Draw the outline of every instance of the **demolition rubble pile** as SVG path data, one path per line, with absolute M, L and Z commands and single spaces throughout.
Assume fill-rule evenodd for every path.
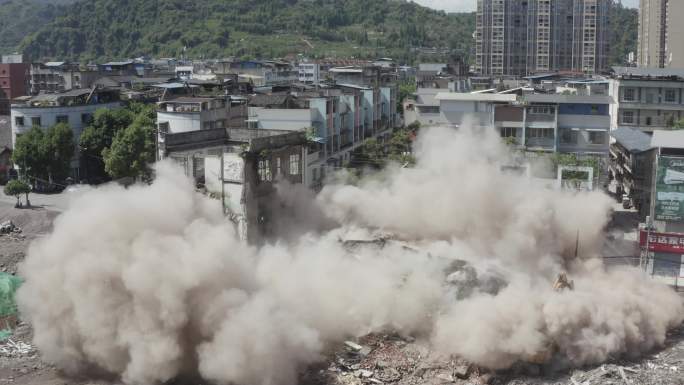
M 244 244 L 216 202 L 197 193 L 184 175 L 169 164 L 160 164 L 152 185 L 106 186 L 82 194 L 76 206 L 56 219 L 52 233 L 33 242 L 19 273 L 27 279 L 17 294 L 20 313 L 34 328 L 34 343 L 44 359 L 71 374 L 93 370 L 113 375 L 128 384 L 155 385 L 182 376 L 196 376 L 216 384 L 294 385 L 303 369 L 325 360 L 327 349 L 351 341 L 326 371 L 353 383 L 399 383 L 434 375 L 435 381 L 485 382 L 490 374 L 529 364 L 570 369 L 604 363 L 617 356 L 635 358 L 664 345 L 667 331 L 683 322 L 684 307 L 679 296 L 633 269 L 606 270 L 597 257 L 612 201 L 599 193 L 573 194 L 547 190 L 525 179 L 502 172 L 510 157 L 497 132 L 469 130 L 464 126 L 457 131 L 441 128 L 423 130 L 416 145 L 416 168 L 392 168 L 353 184 L 340 182 L 327 185 L 313 203 L 291 200 L 289 211 L 308 224 L 299 236 L 259 247 Z M 426 353 L 422 346 L 442 365 L 421 367 Z M 298 232 L 300 224 L 294 219 L 286 224 L 290 234 Z M 261 222 L 253 225 L 280 234 L 277 226 Z M 311 223 L 334 223 L 323 230 L 311 230 Z M 373 235 L 392 234 L 402 242 Z M 369 239 L 360 243 L 340 240 Z
M 27 356 L 33 354 L 35 350 L 32 345 L 19 341 L 15 341 L 10 338 L 5 341 L 0 343 L 0 356 L 10 357 L 14 357 Z
M 5 235 L 10 236 L 19 237 L 22 232 L 21 228 L 16 226 L 12 221 L 7 221 L 0 223 L 0 236 Z

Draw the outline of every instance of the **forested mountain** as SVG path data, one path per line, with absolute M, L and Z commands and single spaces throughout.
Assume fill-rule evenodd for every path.
M 183 52 L 192 57 L 221 57 L 226 56 L 275 57 L 293 53 L 304 53 L 315 56 L 346 56 L 369 57 L 379 55 L 386 56 L 407 57 L 412 55 L 411 47 L 430 47 L 455 49 L 466 53 L 470 49 L 474 24 L 474 14 L 448 14 L 426 8 L 404 0 L 230 0 L 86 0 L 70 5 L 67 12 L 25 39 L 20 47 L 33 59 L 60 58 L 83 60 L 132 57 L 143 55 L 162 56 L 180 56 Z
M 15 51 L 25 37 L 35 32 L 43 26 L 55 20 L 58 16 L 62 14 L 62 5 L 70 4 L 75 2 L 75 0 L 0 0 L 0 52 L 5 53 L 9 53 Z
M 475 13 L 448 14 L 422 7 L 405 0 L 97 0 L 0 0 L 0 53 L 22 50 L 31 60 L 66 59 L 81 61 L 123 59 L 146 55 L 153 56 L 222 57 L 269 58 L 301 53 L 313 57 L 368 57 L 390 56 L 403 61 L 415 61 L 430 47 L 469 55 L 472 51 Z M 638 11 L 616 5 L 611 21 L 611 64 L 622 64 L 628 52 L 636 51 Z
M 633 9 L 624 7 L 620 4 L 615 6 L 611 16 L 611 45 L 610 62 L 614 65 L 618 65 L 625 64 L 627 55 L 631 52 L 637 53 L 638 37 L 638 18 L 639 14 L 637 9 Z

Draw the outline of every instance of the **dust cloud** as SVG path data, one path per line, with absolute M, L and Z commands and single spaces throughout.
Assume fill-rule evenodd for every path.
M 617 354 L 637 355 L 663 343 L 667 329 L 683 321 L 684 311 L 680 297 L 631 269 L 605 270 L 597 258 L 610 205 L 609 199 L 599 193 L 559 193 L 501 171 L 512 155 L 492 131 L 434 128 L 425 130 L 417 142 L 417 168 L 411 169 L 391 168 L 353 185 L 335 184 L 326 186 L 315 202 L 318 223 L 337 223 L 332 230 L 310 231 L 258 249 L 240 242 L 232 224 L 221 216 L 220 203 L 196 194 L 188 180 L 169 164 L 160 165 L 153 185 L 124 188 L 112 184 L 84 194 L 72 209 L 57 218 L 52 234 L 33 243 L 20 272 L 27 280 L 17 296 L 22 316 L 35 327 L 34 341 L 46 359 L 70 373 L 108 373 L 121 377 L 126 384 L 158 384 L 180 375 L 198 376 L 219 384 L 270 385 L 296 383 L 299 369 L 320 360 L 326 345 L 373 332 L 392 331 L 425 339 L 440 353 L 460 356 L 486 368 L 501 369 L 526 360 L 573 366 L 601 362 Z M 394 234 L 382 247 L 345 244 L 339 240 L 370 239 L 377 234 Z M 575 290 L 554 291 L 551 286 L 559 272 L 567 272 L 575 281 Z M 579 229 L 579 258 L 574 258 Z M 302 201 L 290 195 L 289 202 Z

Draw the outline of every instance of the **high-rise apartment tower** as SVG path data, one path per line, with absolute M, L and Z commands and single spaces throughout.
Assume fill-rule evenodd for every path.
M 684 0 L 641 0 L 639 16 L 639 43 L 637 57 L 639 67 L 672 68 L 684 68 L 684 21 Z
M 479 73 L 490 76 L 505 75 L 525 76 L 537 73 L 553 71 L 565 71 L 583 73 L 597 73 L 608 68 L 609 36 L 609 16 L 612 0 L 477 0 L 477 27 L 475 35 L 476 47 L 476 68 Z

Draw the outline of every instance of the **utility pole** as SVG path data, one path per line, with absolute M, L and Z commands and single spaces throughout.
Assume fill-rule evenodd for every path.
M 224 164 L 224 160 L 225 148 L 222 148 L 221 151 L 220 163 L 221 171 L 220 169 L 221 189 L 221 198 L 222 212 L 224 216 L 226 215 L 225 194 L 225 180 L 224 171 L 225 167 Z

